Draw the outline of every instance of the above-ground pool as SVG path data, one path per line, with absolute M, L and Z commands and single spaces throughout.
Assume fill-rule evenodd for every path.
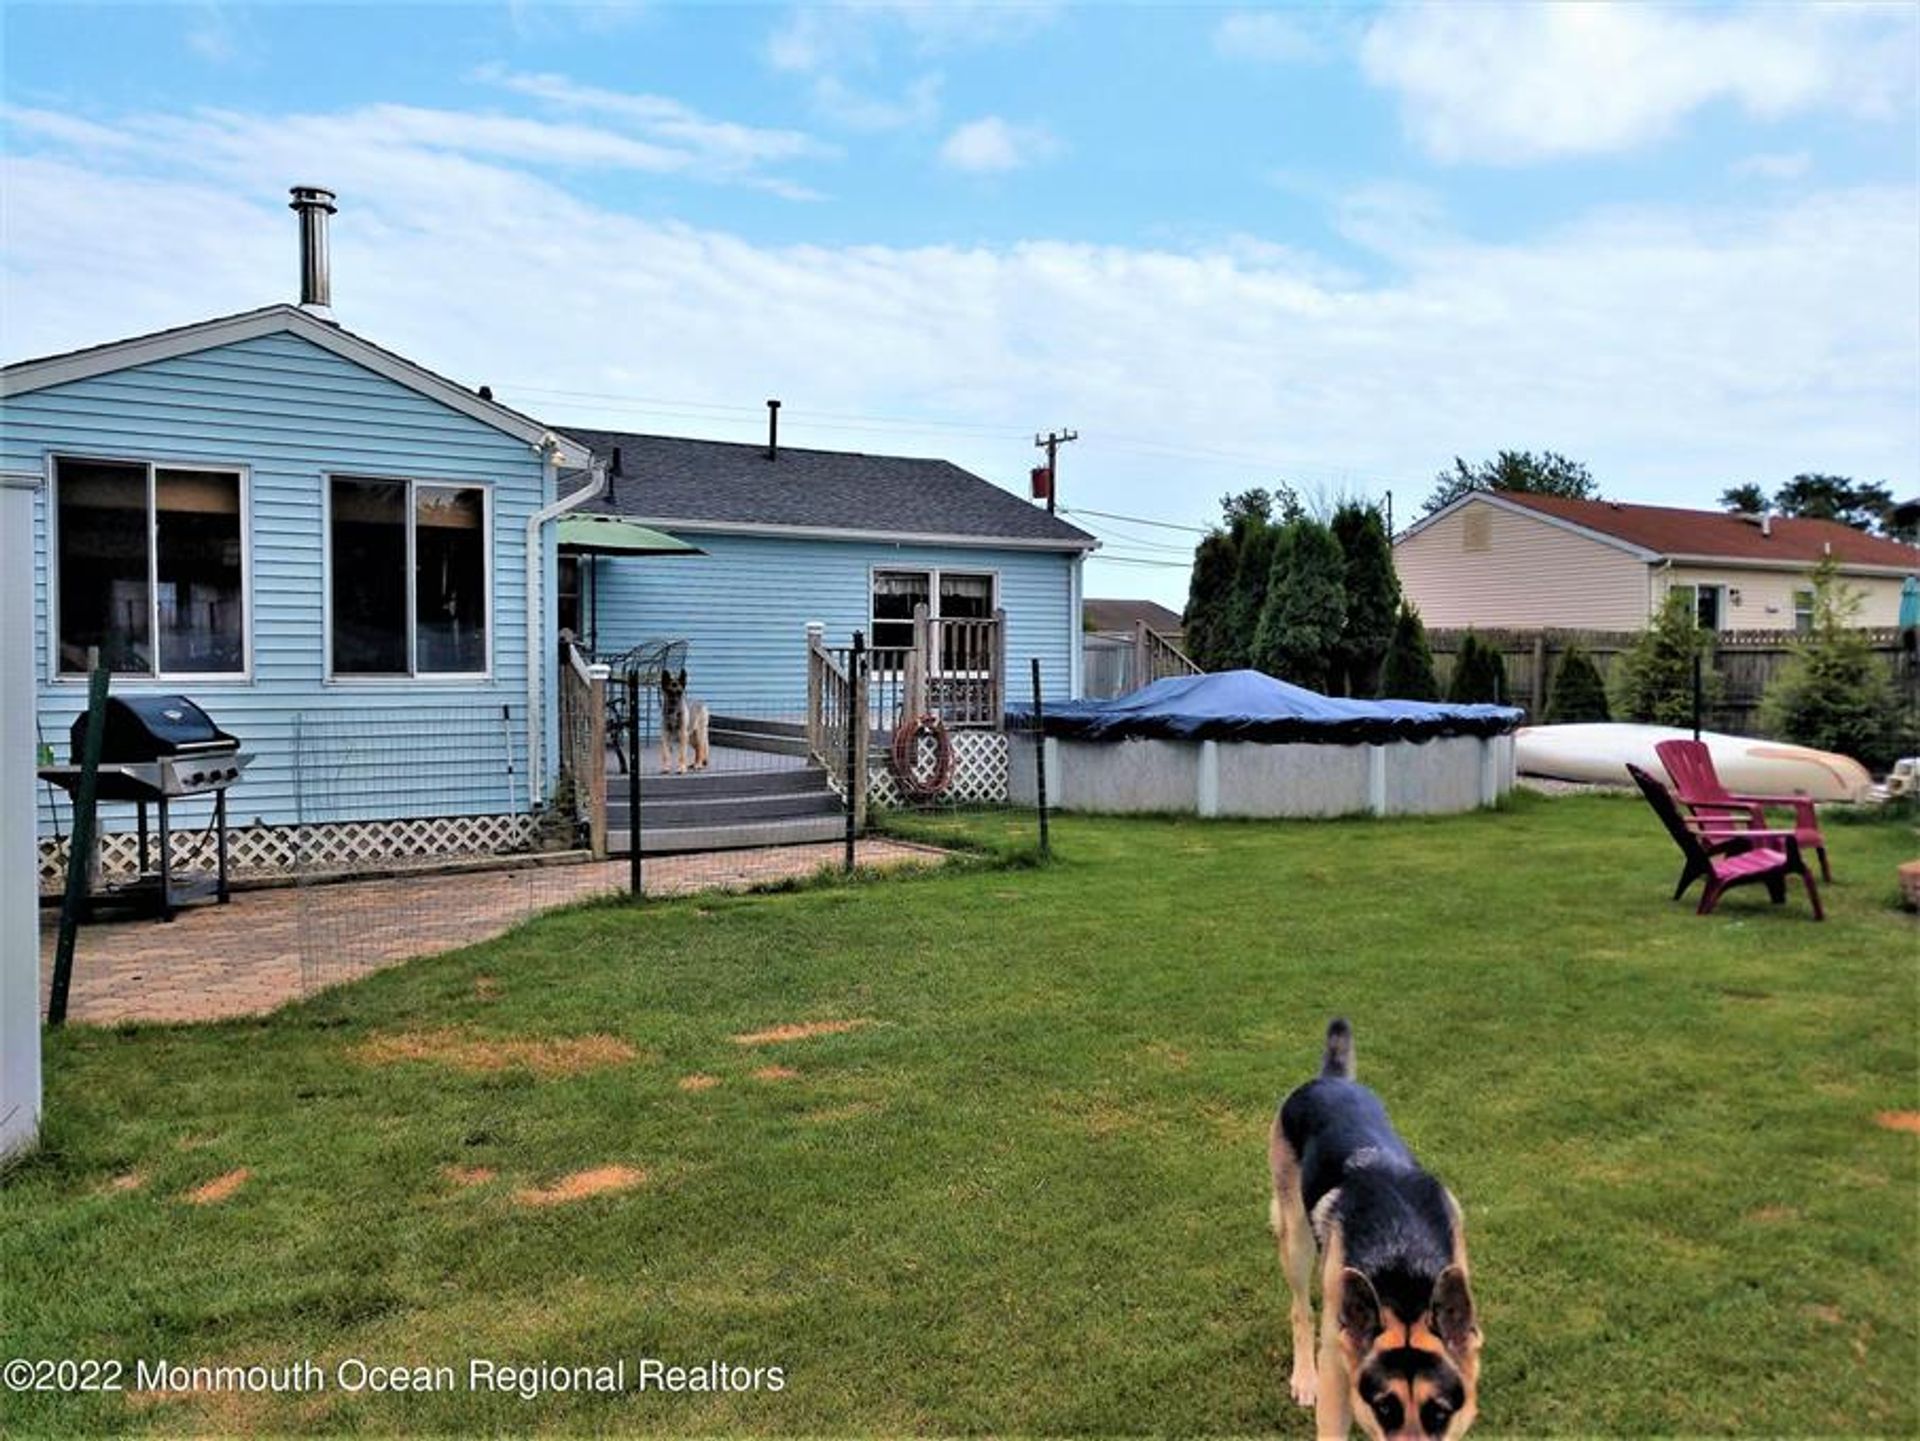
M 1414 815 L 1454 813 L 1492 804 L 1513 787 L 1514 733 L 1524 714 L 1512 707 L 1341 699 L 1321 695 L 1251 670 L 1161 680 L 1115 700 L 1070 702 L 1046 708 L 1044 723 L 1048 805 L 1073 810 L 1111 813 L 1180 812 L 1229 817 L 1322 817 L 1353 814 Z M 1016 804 L 1036 800 L 1035 732 L 1016 729 L 1011 736 L 1009 791 Z

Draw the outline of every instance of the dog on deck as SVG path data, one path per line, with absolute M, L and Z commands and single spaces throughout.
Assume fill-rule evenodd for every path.
M 1460 1208 L 1445 1186 L 1419 1166 L 1374 1093 L 1356 1082 L 1352 1030 L 1338 1018 L 1329 1025 L 1321 1073 L 1285 1097 L 1271 1129 L 1269 1153 L 1273 1186 L 1270 1218 L 1291 1296 L 1292 1397 L 1315 1410 L 1318 1438 L 1345 1438 L 1354 1422 L 1379 1441 L 1462 1437 L 1475 1419 L 1481 1335 L 1471 1295 Z M 1321 1274 L 1322 1324 L 1316 1344 L 1310 1288 L 1317 1257 Z
M 706 705 L 691 698 L 687 691 L 687 672 L 683 667 L 677 673 L 663 670 L 660 676 L 660 698 L 662 717 L 659 751 L 661 774 L 669 771 L 674 753 L 678 753 L 678 772 L 684 774 L 689 770 L 689 756 L 694 770 L 706 769 L 709 763 L 709 713 Z

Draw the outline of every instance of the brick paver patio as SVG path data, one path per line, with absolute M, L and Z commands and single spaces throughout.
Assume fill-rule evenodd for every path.
M 458 948 L 498 935 L 536 912 L 627 888 L 625 860 L 577 865 L 497 870 L 237 892 L 229 906 L 189 906 L 169 924 L 146 918 L 82 926 L 69 995 L 69 1020 L 86 1023 L 207 1021 L 263 1013 L 300 998 L 322 982 L 345 981 L 409 958 Z M 830 843 L 647 859 L 644 876 L 649 897 L 734 889 L 810 875 L 841 860 L 842 846 Z M 891 841 L 862 840 L 856 855 L 860 865 L 883 868 L 938 863 L 941 852 Z M 42 910 L 42 1006 L 49 987 L 58 911 Z

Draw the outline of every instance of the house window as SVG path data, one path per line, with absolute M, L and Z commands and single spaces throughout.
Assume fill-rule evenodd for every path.
M 1717 585 L 1678 584 L 1671 587 L 1674 592 L 1685 596 L 1697 627 L 1715 633 L 1721 629 L 1724 610 L 1725 587 Z
M 237 471 L 60 458 L 55 461 L 54 493 L 57 585 L 57 669 L 63 675 L 85 674 L 90 650 L 114 673 L 156 676 L 239 675 L 247 668 L 241 474 Z
M 1793 616 L 1794 630 L 1802 634 L 1813 630 L 1815 613 L 1815 592 L 1811 589 L 1800 589 L 1793 592 Z
M 1462 549 L 1467 552 L 1489 552 L 1492 547 L 1492 517 L 1490 511 L 1482 505 L 1471 505 L 1462 512 Z
M 877 651 L 909 650 L 914 642 L 913 619 L 916 606 L 927 605 L 930 619 L 956 620 L 991 618 L 994 604 L 994 576 L 990 573 L 955 571 L 928 571 L 878 570 L 873 573 L 870 642 Z M 941 658 L 944 666 L 954 659 L 950 656 Z
M 480 675 L 488 669 L 488 515 L 485 489 L 385 479 L 337 477 L 330 481 L 331 669 L 336 676 Z

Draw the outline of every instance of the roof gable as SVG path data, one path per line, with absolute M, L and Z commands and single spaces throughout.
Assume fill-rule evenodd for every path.
M 882 536 L 896 539 L 1086 552 L 1098 545 L 1093 537 L 981 477 L 941 459 L 873 455 L 782 446 L 772 460 L 763 445 L 569 428 L 604 463 L 620 452 L 620 475 L 610 476 L 606 492 L 583 505 L 585 511 L 618 514 L 671 529 L 701 528 L 819 536 Z
M 292 306 L 282 304 L 6 366 L 0 373 L 0 398 L 25 394 L 87 378 L 276 333 L 288 332 L 540 449 L 551 446 L 560 464 L 583 467 L 590 460 L 585 448 L 527 416 L 481 396 L 359 336 Z

